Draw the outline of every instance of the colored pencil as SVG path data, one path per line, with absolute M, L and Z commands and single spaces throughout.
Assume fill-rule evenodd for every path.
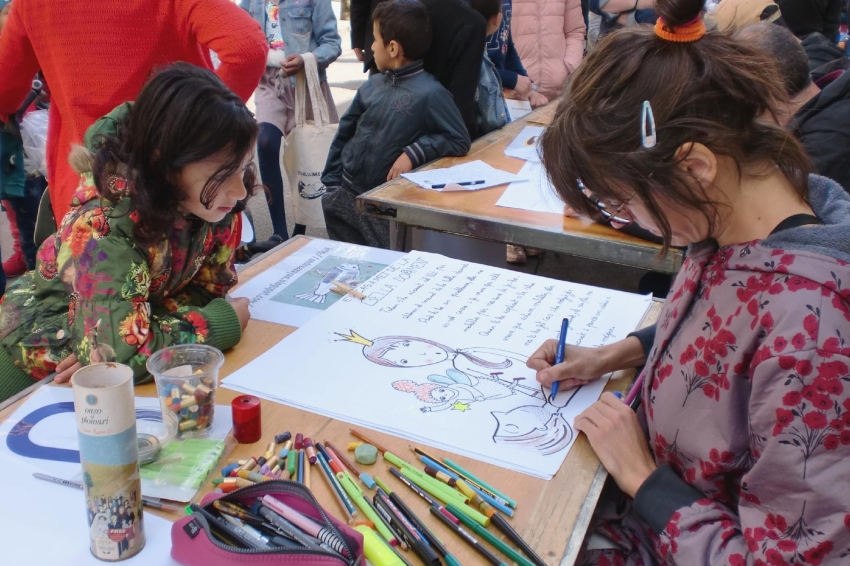
M 348 524 L 353 524 L 354 518 L 347 504 L 341 496 L 334 483 L 333 479 L 334 479 L 330 472 L 329 468 L 325 468 L 326 464 L 322 464 L 323 456 L 319 455 L 317 457 L 319 462 L 319 466 L 330 490 L 339 504 L 345 512 L 347 518 Z
M 510 540 L 515 544 L 538 566 L 547 566 L 545 562 L 540 558 L 528 544 L 508 523 L 504 518 L 497 514 L 491 517 L 492 524 L 506 536 Z
M 497 495 L 506 501 L 512 508 L 517 509 L 517 502 L 506 495 L 475 476 L 453 461 L 445 457 L 443 461 L 445 465 L 455 471 L 459 475 L 465 479 L 470 483 L 477 485 Z
M 458 516 L 462 523 L 471 529 L 483 539 L 513 561 L 520 566 L 535 566 L 535 564 L 527 559 L 498 538 L 493 535 L 485 528 L 464 516 Z M 448 504 L 449 511 L 455 514 L 456 509 L 452 504 Z
M 384 452 L 390 451 L 384 447 L 380 444 L 369 438 L 362 433 L 357 430 L 353 428 L 350 428 L 350 433 L 354 436 L 376 447 L 379 451 Z
M 474 537 L 459 526 L 453 523 L 434 507 L 430 507 L 430 512 L 469 545 L 471 546 L 483 557 L 491 564 L 495 566 L 504 566 L 503 562 L 477 541 Z
M 357 514 L 357 510 L 353 503 L 348 497 L 342 487 L 338 482 L 325 457 L 321 452 L 317 457 L 320 466 L 331 487 L 346 510 L 347 515 L 351 520 Z

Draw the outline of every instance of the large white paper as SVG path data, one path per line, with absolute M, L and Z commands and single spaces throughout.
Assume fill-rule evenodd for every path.
M 269 322 L 299 327 L 339 300 L 342 296 L 330 291 L 334 280 L 355 288 L 400 257 L 402 253 L 319 239 L 315 239 L 278 263 L 253 278 L 232 292 L 233 297 L 245 297 L 250 299 L 250 310 L 252 318 Z
M 5 518 L 0 529 L 0 546 L 2 550 L 2 563 L 10 565 L 26 564 L 60 566 L 101 566 L 105 563 L 94 558 L 89 549 L 89 528 L 86 517 L 86 506 L 83 491 L 35 479 L 32 474 L 41 470 L 4 452 L 0 452 L 0 499 L 3 503 Z M 171 541 L 171 522 L 146 512 L 143 516 L 146 545 L 138 555 L 121 562 L 123 564 L 153 566 L 178 566 L 170 557 Z
M 520 171 L 519 176 L 527 180 L 512 182 L 496 203 L 497 206 L 539 212 L 545 212 L 563 215 L 565 206 L 550 183 L 543 166 L 538 162 L 528 161 Z
M 480 160 L 476 160 L 451 167 L 432 169 L 424 171 L 404 174 L 402 176 L 422 187 L 441 192 L 465 191 L 478 190 L 488 188 L 511 182 L 517 179 L 517 175 L 495 168 Z M 459 185 L 459 183 L 477 183 L 466 185 Z M 445 185 L 443 188 L 438 185 Z
M 527 275 L 420 252 L 411 252 L 366 282 L 359 290 L 368 296 L 363 302 L 347 296 L 245 367 L 225 379 L 223 386 L 387 432 L 547 479 L 558 470 L 576 436 L 571 426 L 575 415 L 597 399 L 607 380 L 602 379 L 582 388 L 561 392 L 551 403 L 524 362 L 545 339 L 557 338 L 563 316 L 572 320 L 567 343 L 597 347 L 623 338 L 638 326 L 652 298 Z
M 538 150 L 539 137 L 543 132 L 545 128 L 540 126 L 526 126 L 517 136 L 506 149 L 504 153 L 509 156 L 528 161 L 540 161 Z M 518 176 L 522 177 L 521 172 Z
M 11 415 L 0 426 L 0 455 L 33 467 L 38 471 L 56 477 L 78 481 L 82 474 L 79 459 L 79 445 L 73 405 L 73 390 L 67 387 L 43 386 L 35 392 Z M 198 492 L 195 487 L 164 484 L 142 478 L 142 495 L 187 503 Z M 232 413 L 229 406 L 218 405 L 212 427 L 206 438 L 224 439 L 232 427 Z M 161 411 L 158 398 L 135 397 L 137 420 L 161 420 Z
M 532 109 L 530 102 L 524 100 L 506 99 L 506 103 L 511 121 L 516 121 L 531 113 Z

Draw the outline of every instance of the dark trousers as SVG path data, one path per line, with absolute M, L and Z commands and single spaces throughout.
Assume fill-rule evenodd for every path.
M 328 235 L 330 239 L 343 242 L 387 249 L 390 243 L 389 225 L 388 221 L 357 214 L 355 201 L 356 195 L 352 190 L 343 187 L 327 193 L 322 198 L 322 206 Z
M 28 270 L 35 269 L 37 246 L 34 239 L 35 226 L 41 198 L 47 185 L 46 179 L 41 176 L 29 178 L 25 181 L 24 197 L 11 197 L 7 199 L 15 214 L 19 233 L 21 249 Z
M 266 194 L 274 233 L 286 239 L 288 234 L 284 202 L 284 189 L 280 164 L 280 152 L 283 134 L 277 127 L 272 124 L 263 122 L 259 124 L 258 147 L 258 158 L 261 178 L 263 185 L 269 190 Z

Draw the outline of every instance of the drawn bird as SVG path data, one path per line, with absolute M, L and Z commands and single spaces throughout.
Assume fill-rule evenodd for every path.
M 334 281 L 348 285 L 355 283 L 360 276 L 360 269 L 358 265 L 353 263 L 342 263 L 332 268 L 324 274 L 320 282 L 312 292 L 296 295 L 296 298 L 319 304 L 325 303 L 327 295 L 331 290 Z

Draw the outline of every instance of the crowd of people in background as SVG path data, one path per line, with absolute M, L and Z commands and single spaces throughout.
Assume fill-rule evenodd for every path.
M 389 248 L 389 223 L 357 213 L 357 196 L 441 157 L 466 155 L 474 141 L 511 122 L 507 99 L 523 100 L 534 109 L 556 101 L 557 109 L 540 142 L 541 159 L 554 189 L 574 213 L 688 251 L 657 325 L 603 349 L 567 347 L 566 362 L 555 365 L 555 345 L 548 341 L 527 361 L 540 383 L 578 386 L 619 368 L 643 366 L 643 403 L 636 412 L 608 393 L 575 420 L 616 483 L 598 510 L 593 527 L 605 540 L 582 553 L 586 564 L 840 564 L 850 553 L 850 490 L 846 465 L 850 450 L 850 65 L 845 1 L 831 0 L 351 0 L 351 45 L 366 77 L 345 113 L 337 115 L 327 70 L 341 56 L 342 46 L 332 0 L 85 0 L 0 0 L 0 196 L 14 235 L 15 248 L 0 277 L 0 402 L 50 374 L 61 384 L 83 365 L 109 360 L 130 365 L 138 381 L 148 379 L 144 363 L 153 352 L 174 343 L 203 342 L 225 350 L 239 342 L 251 316 L 247 299 L 230 299 L 246 201 L 262 191 L 269 206 L 274 235 L 258 247 L 266 250 L 309 228 L 303 222 L 287 227 L 285 181 L 280 158 L 292 133 L 326 104 L 329 124 L 339 124 L 309 198 L 317 200 L 331 239 Z M 114 503 L 96 510 L 110 530 L 132 526 L 133 515 Z M 508 247 L 508 261 L 520 261 L 535 250 Z M 316 76 L 300 115 L 301 81 Z M 254 94 L 256 115 L 244 104 Z

